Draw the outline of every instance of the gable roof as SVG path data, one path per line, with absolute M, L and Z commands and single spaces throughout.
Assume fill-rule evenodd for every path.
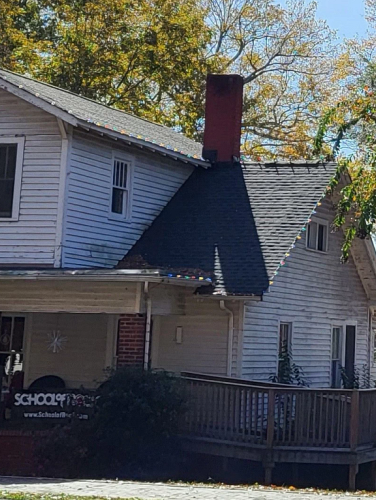
M 203 161 L 201 157 L 202 145 L 167 127 L 138 117 L 54 86 L 6 70 L 0 69 L 0 87 L 12 92 L 7 83 L 27 93 L 35 98 L 64 112 L 80 121 L 85 126 L 90 128 L 94 127 L 100 129 L 105 133 L 112 132 L 118 133 L 121 139 L 122 136 L 142 144 L 150 149 L 154 148 L 165 152 L 174 157 L 184 157 L 188 159 Z
M 293 163 L 216 165 L 209 170 L 199 169 L 194 172 L 119 265 L 126 268 L 133 260 L 141 257 L 149 266 L 161 266 L 175 270 L 184 269 L 200 270 L 215 274 L 216 284 L 212 290 L 216 294 L 241 295 L 260 295 L 269 288 L 269 283 L 283 258 L 304 226 L 318 202 L 323 196 L 330 180 L 336 172 L 336 163 L 324 163 Z

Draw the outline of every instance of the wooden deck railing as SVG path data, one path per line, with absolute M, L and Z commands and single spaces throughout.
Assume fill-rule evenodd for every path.
M 189 436 L 214 439 L 228 442 L 262 446 L 267 448 L 276 447 L 296 447 L 309 448 L 313 447 L 355 450 L 358 446 L 373 446 L 376 442 L 376 390 L 311 389 L 271 384 L 254 383 L 242 380 L 185 373 L 183 377 L 186 383 L 190 401 L 189 408 L 182 425 L 182 432 Z

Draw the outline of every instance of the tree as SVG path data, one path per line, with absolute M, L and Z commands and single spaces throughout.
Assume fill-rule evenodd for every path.
M 32 76 L 119 108 L 173 127 L 196 139 L 201 139 L 203 126 L 205 78 L 208 72 L 237 72 L 245 78 L 244 129 L 244 152 L 254 157 L 265 156 L 305 157 L 311 155 L 313 134 L 324 105 L 329 106 L 334 97 L 331 91 L 335 56 L 334 35 L 325 22 L 316 19 L 316 2 L 306 5 L 304 0 L 288 0 L 284 8 L 273 0 L 11 0 L 0 0 L 5 5 L 6 20 L 11 19 L 9 26 L 4 25 L 3 44 L 7 56 L 0 59 L 5 68 L 28 71 Z
M 144 117 L 179 128 L 188 135 L 194 135 L 196 123 L 203 114 L 203 92 L 206 73 L 215 68 L 214 61 L 207 63 L 204 52 L 210 37 L 210 32 L 204 21 L 205 11 L 193 0 L 101 0 L 40 0 L 44 21 L 43 30 L 39 30 L 39 39 L 45 43 L 44 52 L 40 55 L 39 66 L 33 69 L 33 75 L 50 83 Z
M 334 34 L 328 27 L 326 22 L 315 19 L 317 4 L 311 1 L 307 6 L 303 0 L 289 0 L 284 8 L 277 4 L 272 0 L 209 0 L 209 25 L 214 27 L 211 51 L 222 61 L 222 71 L 238 72 L 243 75 L 246 82 L 244 118 L 244 151 L 254 157 L 262 156 L 306 157 L 312 154 L 312 139 L 317 121 L 325 104 L 328 105 L 334 97 L 331 91 L 336 51 L 334 45 Z
M 339 167 L 336 178 L 332 181 L 332 188 L 339 183 L 341 173 L 347 174 L 349 182 L 341 191 L 341 196 L 337 206 L 337 214 L 333 224 L 335 229 L 343 228 L 345 237 L 342 248 L 342 260 L 346 261 L 349 256 L 352 242 L 356 236 L 363 239 L 374 234 L 376 219 L 376 61 L 374 52 L 375 42 L 374 28 L 376 27 L 376 3 L 372 0 L 366 0 L 367 18 L 370 24 L 370 30 L 366 39 L 348 41 L 346 51 L 341 55 L 342 63 L 346 60 L 347 74 L 347 79 L 342 89 L 343 95 L 334 106 L 327 109 L 323 116 L 316 136 L 314 155 L 326 154 L 331 149 L 330 155 L 338 161 Z
M 43 50 L 43 45 L 37 37 L 36 27 L 34 20 L 38 20 L 37 24 L 39 24 L 39 20 L 37 4 L 32 1 L 20 0 L 0 0 L 0 66 L 11 70 L 23 72 L 28 70 L 35 62 L 39 60 L 38 49 Z

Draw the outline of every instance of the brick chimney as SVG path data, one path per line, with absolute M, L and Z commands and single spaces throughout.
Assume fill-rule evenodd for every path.
M 242 115 L 243 87 L 243 78 L 238 75 L 219 75 L 209 74 L 207 78 L 204 140 L 203 157 L 212 162 L 230 162 L 240 158 L 241 123 Z

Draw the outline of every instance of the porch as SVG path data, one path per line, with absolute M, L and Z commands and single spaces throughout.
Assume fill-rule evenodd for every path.
M 376 488 L 376 390 L 311 389 L 256 382 L 190 373 L 183 373 L 190 404 L 181 427 L 181 434 L 187 451 L 229 458 L 237 458 L 261 462 L 264 468 L 266 484 L 271 484 L 273 469 L 276 463 L 338 464 L 349 466 L 349 489 L 355 490 L 356 478 L 360 464 L 372 462 L 372 483 Z

